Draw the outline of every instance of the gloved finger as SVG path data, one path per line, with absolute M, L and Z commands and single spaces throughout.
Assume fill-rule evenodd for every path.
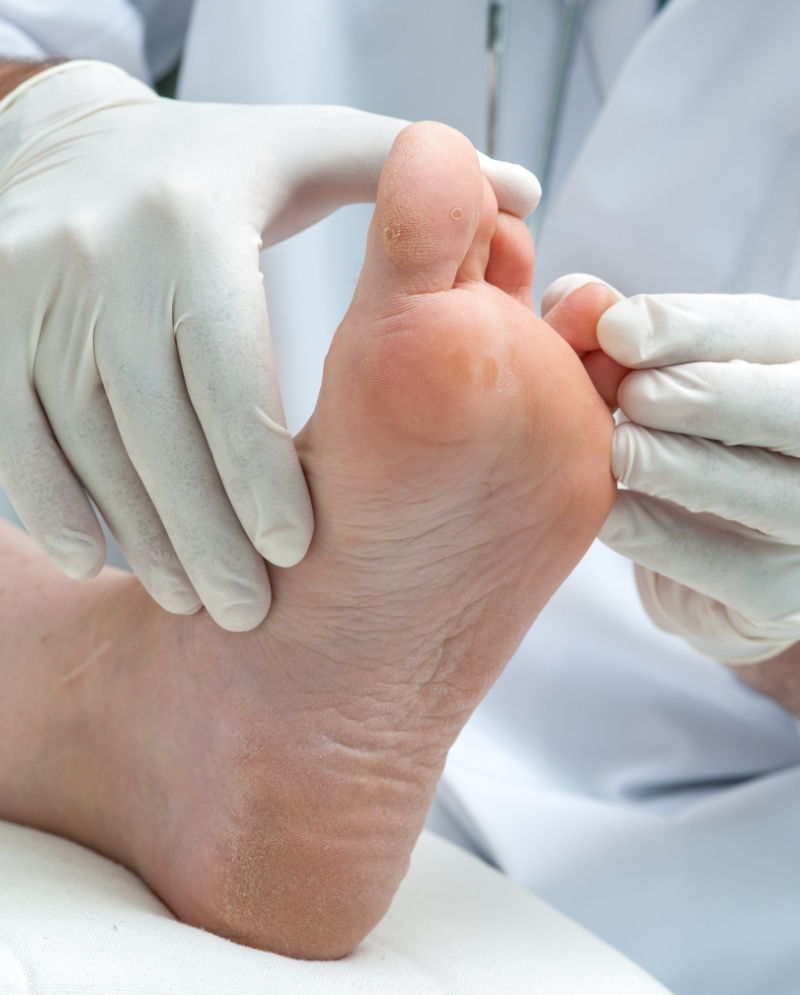
M 615 429 L 612 448 L 612 473 L 619 482 L 632 490 L 673 502 L 692 512 L 713 514 L 725 519 L 738 522 L 785 542 L 800 544 L 800 460 L 756 447 L 729 446 L 702 438 L 646 429 L 631 422 L 624 422 Z
M 627 417 L 646 427 L 715 439 L 729 445 L 765 447 L 789 455 L 800 456 L 800 362 L 771 365 L 764 365 L 734 360 L 726 363 L 693 363 L 661 369 L 635 371 L 625 378 L 618 392 L 619 405 Z
M 306 554 L 313 532 L 313 513 L 307 486 L 284 415 L 270 338 L 264 288 L 259 270 L 257 236 L 253 233 L 248 241 L 242 238 L 229 245 L 218 240 L 208 247 L 177 286 L 174 305 L 175 334 L 186 386 L 231 504 L 254 546 L 266 560 L 284 568 L 295 565 Z
M 656 626 L 664 631 L 680 636 L 701 653 L 730 664 L 741 665 L 759 662 L 777 655 L 796 643 L 800 637 L 800 626 L 797 619 L 770 625 L 759 625 L 723 604 L 684 585 L 636 564 L 635 574 L 640 597 L 647 613 Z
M 535 175 L 520 165 L 493 159 L 478 151 L 478 157 L 482 172 L 491 185 L 497 198 L 499 210 L 513 215 L 524 220 L 535 210 L 541 198 L 541 187 Z
M 275 244 L 309 227 L 346 204 L 374 202 L 382 169 L 395 138 L 410 122 L 343 107 L 310 105 L 233 108 L 231 126 L 247 137 L 248 147 L 242 154 L 252 156 L 252 135 L 261 133 L 264 138 L 264 160 L 269 170 L 269 187 L 265 195 L 262 238 L 264 248 Z M 244 121 L 236 122 L 235 117 L 243 117 Z
M 263 220 L 263 241 L 266 248 L 312 225 L 345 204 L 375 201 L 381 172 L 395 139 L 410 122 L 343 107 L 320 106 L 290 107 L 232 108 L 230 116 L 243 119 L 239 130 L 250 136 L 259 129 L 268 140 L 264 160 L 274 164 Z M 521 166 L 493 160 L 479 152 L 480 167 L 494 189 L 500 210 L 524 219 L 534 210 L 541 196 L 541 188 L 535 176 Z
M 154 505 L 189 580 L 212 617 L 222 627 L 232 631 L 246 631 L 258 625 L 268 613 L 271 598 L 269 581 L 264 562 L 252 545 L 231 507 L 186 389 L 172 330 L 172 296 L 170 287 L 159 293 L 150 288 L 145 306 L 135 307 L 121 290 L 114 300 L 114 310 L 102 315 L 95 330 L 95 356 L 122 442 Z M 135 333 L 129 322 L 141 323 Z
M 57 443 L 37 398 L 28 386 L 9 382 L 15 364 L 9 363 L 6 368 L 9 372 L 0 384 L 0 424 L 14 428 L 0 433 L 0 482 L 17 514 L 32 538 L 55 565 L 72 579 L 89 579 L 97 575 L 106 561 L 106 544 L 100 524 L 84 492 Z
M 671 294 L 655 295 L 642 294 L 624 300 L 604 314 L 598 325 L 598 335 L 601 347 L 621 364 L 633 368 L 650 368 L 697 361 L 722 362 L 736 359 L 765 364 L 787 363 L 800 359 L 800 303 L 762 295 Z
M 636 563 L 709 596 L 752 619 L 768 621 L 800 613 L 800 547 L 782 543 L 737 523 L 706 514 L 697 515 L 669 502 L 628 490 L 619 490 L 611 513 L 598 536 L 605 544 Z
M 101 512 L 132 568 L 154 600 L 168 611 L 180 614 L 189 614 L 199 610 L 201 603 L 182 567 L 156 511 L 123 446 L 105 391 L 94 364 L 81 363 L 79 353 L 65 358 L 58 337 L 45 334 L 41 337 L 34 368 L 34 381 L 41 401 L 62 451 Z

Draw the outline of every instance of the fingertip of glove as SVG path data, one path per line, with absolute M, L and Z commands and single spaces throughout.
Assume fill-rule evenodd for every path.
M 105 541 L 99 542 L 88 536 L 77 536 L 72 532 L 68 537 L 60 537 L 56 541 L 51 538 L 44 545 L 45 552 L 66 576 L 74 580 L 90 580 L 96 577 L 105 566 L 106 556 Z
M 239 633 L 251 631 L 262 623 L 270 610 L 272 599 L 270 580 L 264 562 L 251 547 L 252 560 L 249 571 L 247 563 L 242 564 L 236 573 L 218 574 L 199 591 L 204 597 L 204 606 L 215 623 L 227 631 Z
M 255 543 L 257 549 L 267 562 L 279 568 L 290 568 L 298 564 L 305 556 L 310 545 L 311 537 L 311 532 L 303 528 L 296 526 L 277 532 L 272 529 L 268 535 L 258 537 Z
M 522 166 L 511 164 L 505 164 L 505 170 L 504 182 L 498 194 L 498 207 L 505 212 L 513 214 L 523 220 L 531 215 L 540 202 L 542 194 L 542 188 L 536 176 Z
M 298 564 L 305 556 L 312 540 L 314 528 L 313 510 L 304 479 L 301 479 L 302 487 L 298 487 L 289 506 L 281 510 L 274 507 L 270 509 L 270 513 L 262 516 L 253 539 L 253 544 L 262 557 L 269 563 L 279 568 L 289 568 Z
M 206 606 L 211 616 L 219 626 L 229 632 L 240 633 L 251 631 L 259 626 L 265 619 L 271 606 L 271 594 L 268 590 L 264 601 L 257 601 L 233 602 L 226 605 L 216 606 L 212 609 Z
M 143 550 L 123 542 L 123 549 L 134 572 L 148 593 L 159 606 L 171 614 L 180 615 L 193 615 L 203 607 L 202 601 L 182 567 L 171 545 L 167 544 L 147 547 Z
M 98 576 L 105 564 L 105 553 L 103 553 L 102 558 L 88 564 L 82 562 L 78 560 L 64 564 L 59 564 L 61 571 L 69 578 L 75 580 L 91 580 Z
M 174 611 L 173 613 L 188 616 L 196 614 L 201 610 L 203 606 L 201 601 L 198 600 L 189 607 L 179 610 Z
M 659 306 L 649 295 L 640 294 L 621 301 L 602 315 L 597 326 L 597 335 L 601 348 L 614 359 L 623 365 L 634 369 L 657 365 L 662 350 L 656 330 L 659 323 L 657 314 L 653 311 Z
M 171 591 L 168 593 L 150 591 L 151 595 L 161 607 L 172 614 L 189 616 L 197 613 L 203 606 L 194 589 L 178 592 Z
M 202 600 L 204 607 L 213 621 L 224 630 L 232 632 L 248 632 L 261 624 L 269 612 L 272 600 L 271 585 L 265 562 L 249 542 L 244 541 L 235 553 L 228 549 L 221 551 L 219 556 L 208 555 L 207 559 L 196 561 L 186 570 L 194 589 Z
M 537 177 L 523 166 L 502 161 L 494 160 L 479 152 L 479 158 L 482 171 L 491 184 L 496 196 L 500 210 L 524 220 L 535 210 L 541 199 L 542 189 Z

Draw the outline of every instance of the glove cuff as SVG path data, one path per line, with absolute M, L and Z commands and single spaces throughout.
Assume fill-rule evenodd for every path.
M 0 101 L 0 184 L 14 164 L 41 136 L 77 119 L 104 109 L 132 103 L 155 101 L 160 99 L 147 85 L 137 80 L 115 65 L 92 60 L 75 60 L 60 63 L 30 77 Z
M 800 640 L 800 619 L 795 616 L 781 621 L 761 623 L 749 619 L 724 604 L 635 563 L 635 574 L 641 601 L 654 624 L 663 631 L 680 636 L 700 653 L 731 665 L 739 666 L 757 663 L 776 656 Z

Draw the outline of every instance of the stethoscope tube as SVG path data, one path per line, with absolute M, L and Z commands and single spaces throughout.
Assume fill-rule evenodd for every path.
M 557 61 L 538 173 L 543 192 L 542 201 L 546 199 L 558 137 L 564 100 L 586 0 L 562 0 L 563 10 Z M 488 8 L 487 47 L 490 54 L 487 124 L 487 152 L 492 158 L 496 154 L 498 125 L 502 78 L 504 38 L 511 0 L 490 0 Z M 529 221 L 534 237 L 538 231 L 539 220 L 542 216 L 542 203 Z
M 487 45 L 490 55 L 488 95 L 487 142 L 487 154 L 494 159 L 496 151 L 497 125 L 499 108 L 503 47 L 503 36 L 505 25 L 505 10 L 507 0 L 490 0 L 488 8 Z
M 529 224 L 533 237 L 537 236 L 547 197 L 558 140 L 564 101 L 580 30 L 582 15 L 585 8 L 586 0 L 562 0 L 564 9 L 562 17 L 557 64 L 550 101 L 544 138 L 537 175 L 542 188 L 542 197 L 539 206 L 530 219 Z
M 538 208 L 528 221 L 534 239 L 538 233 L 548 192 L 558 141 L 564 101 L 581 26 L 581 21 L 587 0 L 561 0 L 563 9 L 556 70 L 551 93 L 544 139 L 537 173 L 542 189 L 542 198 Z M 488 10 L 487 46 L 490 56 L 487 127 L 487 153 L 494 158 L 496 151 L 500 100 L 502 84 L 504 37 L 512 0 L 490 0 Z M 655 12 L 659 13 L 669 0 L 656 0 Z

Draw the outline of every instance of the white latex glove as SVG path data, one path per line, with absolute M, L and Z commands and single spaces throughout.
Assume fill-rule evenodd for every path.
M 271 601 L 264 559 L 284 567 L 301 560 L 314 529 L 310 499 L 284 418 L 270 342 L 258 251 L 307 227 L 344 204 L 374 200 L 384 158 L 405 122 L 336 107 L 271 107 L 193 104 L 164 100 L 113 65 L 74 61 L 36 75 L 0 102 L 0 343 L 0 482 L 34 540 L 70 577 L 93 577 L 105 561 L 105 539 L 83 488 L 93 497 L 138 576 L 156 601 L 172 612 L 191 613 L 203 603 L 220 626 L 247 631 L 264 619 Z M 525 217 L 539 201 L 538 181 L 522 168 L 481 158 L 502 209 Z
M 637 295 L 614 306 L 601 317 L 597 332 L 601 347 L 618 362 L 635 370 L 624 379 L 617 397 L 628 422 L 618 425 L 614 436 L 613 473 L 629 490 L 621 490 L 600 537 L 607 545 L 633 560 L 643 604 L 658 627 L 682 636 L 701 652 L 736 665 L 771 658 L 800 640 L 800 303 L 757 295 L 668 295 Z

